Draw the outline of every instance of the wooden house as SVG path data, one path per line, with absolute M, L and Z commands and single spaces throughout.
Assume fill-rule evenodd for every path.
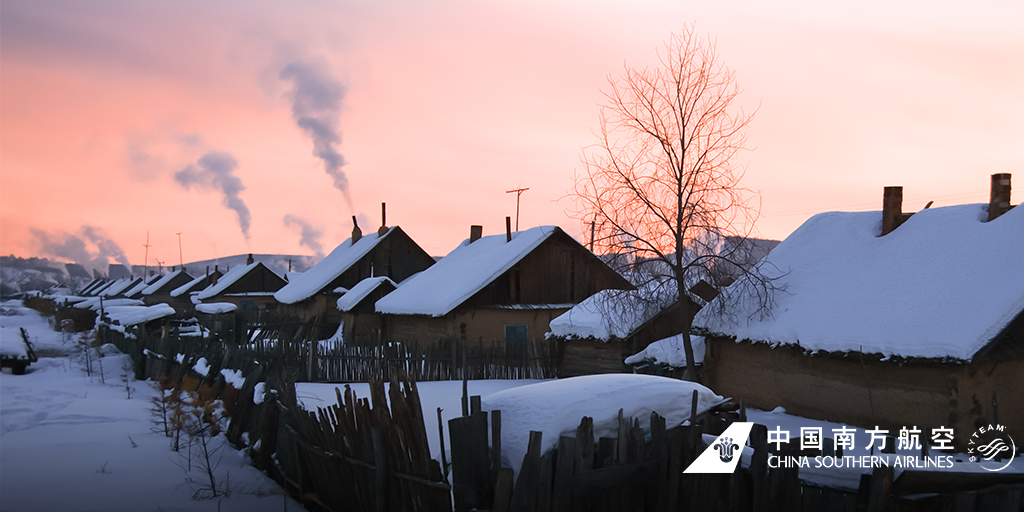
M 338 299 L 336 304 L 341 316 L 341 330 L 342 338 L 346 344 L 359 345 L 376 345 L 382 342 L 382 316 L 374 311 L 375 303 L 389 293 L 397 289 L 398 284 L 386 276 L 365 278 Z
M 363 235 L 358 226 L 354 226 L 352 237 L 346 240 L 310 269 L 295 276 L 273 296 L 282 304 L 281 313 L 306 321 L 316 318 L 325 318 L 336 323 L 340 318 L 336 303 L 341 296 L 366 278 L 386 276 L 395 283 L 399 283 L 434 264 L 434 259 L 428 254 L 398 226 L 382 227 L 376 232 Z
M 174 307 L 173 302 L 176 302 L 176 297 L 171 297 L 171 292 L 182 286 L 186 285 L 194 280 L 184 269 L 172 270 L 172 272 L 164 275 L 144 288 L 141 292 L 145 305 L 153 305 L 161 303 L 166 303 Z M 178 307 L 174 309 L 178 312 Z
M 1024 439 L 1024 209 L 1009 207 L 1009 175 L 994 175 L 992 203 L 926 209 L 908 216 L 902 212 L 900 187 L 887 187 L 882 212 L 826 213 L 811 217 L 768 256 L 766 269 L 776 269 L 776 285 L 787 289 L 775 295 L 770 317 L 755 314 L 758 298 L 734 284 L 715 300 L 729 300 L 739 305 L 729 317 L 713 316 L 709 307 L 697 315 L 693 325 L 706 335 L 705 384 L 721 394 L 745 399 L 750 406 L 767 409 L 781 406 L 793 414 L 872 428 L 879 426 L 894 435 L 903 427 L 917 427 L 926 432 L 939 427 L 954 428 L 954 443 L 961 450 L 979 426 L 1003 424 L 1015 440 Z
M 276 309 L 278 304 L 274 297 L 274 293 L 282 288 L 286 284 L 285 280 L 267 267 L 261 262 L 255 262 L 250 254 L 245 265 L 236 266 L 225 273 L 196 295 L 197 299 L 204 303 L 226 302 L 235 304 L 239 311 L 266 310 Z
M 542 226 L 519 232 L 482 237 L 482 226 L 472 226 L 470 237 L 430 268 L 402 283 L 396 289 L 376 302 L 375 310 L 383 315 L 383 340 L 425 344 L 445 339 L 506 346 L 506 354 L 521 351 L 528 340 L 543 339 L 550 321 L 584 299 L 601 290 L 612 288 L 632 288 L 628 282 L 575 240 L 556 226 Z
M 207 266 L 206 273 L 197 277 L 193 278 L 188 282 L 173 289 L 168 294 L 168 298 L 164 301 L 172 306 L 179 313 L 193 311 L 198 300 L 196 297 L 201 291 L 209 287 L 223 275 L 215 265 L 212 274 Z

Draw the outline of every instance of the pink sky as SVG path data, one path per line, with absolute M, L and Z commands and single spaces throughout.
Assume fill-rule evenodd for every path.
M 353 205 L 365 232 L 380 225 L 380 202 L 388 203 L 388 223 L 401 225 L 429 253 L 443 256 L 468 234 L 470 224 L 484 224 L 485 235 L 503 231 L 505 215 L 515 215 L 515 196 L 505 190 L 523 186 L 520 226 L 555 224 L 578 236 L 581 227 L 565 214 L 574 171 L 580 169 L 581 148 L 592 143 L 608 74 L 655 64 L 657 47 L 687 22 L 717 38 L 720 60 L 736 71 L 745 108 L 760 108 L 747 134 L 753 151 L 741 154 L 746 186 L 762 194 L 761 236 L 782 239 L 817 211 L 879 209 L 883 185 L 904 185 L 905 211 L 919 210 L 929 199 L 940 205 L 987 201 L 989 174 L 1024 170 L 1024 3 L 991 1 L 966 5 L 952 2 L 862 2 L 830 8 L 819 2 L 730 2 L 720 7 L 703 2 L 303 2 L 175 2 L 3 0 L 0 15 L 0 254 L 45 256 L 38 229 L 55 241 L 93 225 L 122 247 L 132 264 L 143 264 L 146 232 L 150 231 L 150 263 L 177 264 L 180 231 L 185 262 L 248 252 L 310 254 L 296 225 L 284 226 L 285 215 L 302 218 L 321 231 L 325 251 L 349 237 L 352 212 L 313 152 L 313 140 L 293 120 L 289 81 L 280 79 L 286 65 L 300 63 L 345 88 L 340 111 L 333 117 Z M 235 192 L 251 214 L 250 239 L 243 236 L 237 213 L 224 205 L 218 187 L 183 187 L 173 176 L 213 151 L 231 154 L 243 189 Z

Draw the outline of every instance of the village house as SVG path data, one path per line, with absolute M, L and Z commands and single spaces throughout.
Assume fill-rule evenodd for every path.
M 339 298 L 366 278 L 387 276 L 393 283 L 399 283 L 434 264 L 434 259 L 428 254 L 398 226 L 389 227 L 383 226 L 375 232 L 363 235 L 353 216 L 353 235 L 306 272 L 290 274 L 289 282 L 273 295 L 281 305 L 280 313 L 284 316 L 296 317 L 303 321 L 309 321 L 316 318 L 336 325 L 340 318 L 337 302 Z
M 873 428 L 877 426 L 896 436 L 902 427 L 921 429 L 922 440 L 936 428 L 953 428 L 958 450 L 981 425 L 1003 424 L 1014 439 L 1024 439 L 1024 222 L 1024 208 L 1010 207 L 1010 174 L 993 175 L 991 203 L 925 209 L 913 214 L 902 213 L 902 188 L 886 187 L 882 212 L 822 213 L 809 219 L 766 258 L 784 292 L 775 294 L 770 316 L 755 315 L 759 299 L 730 287 L 716 300 L 738 300 L 739 307 L 728 318 L 699 312 L 693 326 L 707 336 L 704 383 L 721 394 L 745 399 L 750 406 L 768 409 L 781 406 L 792 414 Z
M 168 298 L 163 301 L 173 307 L 177 313 L 189 312 L 195 310 L 195 304 L 198 300 L 195 296 L 219 280 L 223 275 L 215 264 L 212 274 L 206 267 L 206 273 L 193 278 L 186 283 L 171 290 L 168 294 Z
M 172 271 L 164 275 L 141 290 L 142 299 L 147 306 L 163 303 L 166 303 L 173 306 L 172 302 L 175 302 L 175 298 L 171 296 L 171 292 L 180 287 L 193 281 L 193 278 L 183 269 L 175 270 L 172 266 Z
M 528 340 L 543 340 L 551 320 L 582 300 L 601 290 L 612 288 L 629 289 L 631 285 L 596 256 L 556 226 L 544 226 L 513 233 L 506 218 L 506 233 L 482 237 L 482 226 L 472 226 L 469 238 L 430 268 L 402 283 L 396 289 L 376 302 L 375 310 L 383 315 L 383 340 L 425 344 L 446 340 L 504 346 L 507 354 L 522 352 Z
M 375 303 L 381 298 L 397 288 L 398 284 L 386 276 L 379 277 L 367 277 L 354 286 L 340 298 L 336 301 L 337 309 L 341 315 L 341 330 L 342 338 L 346 344 L 359 345 L 377 345 L 382 343 L 382 316 L 375 311 Z
M 196 295 L 197 299 L 203 303 L 232 303 L 241 311 L 264 310 L 272 310 L 277 308 L 278 304 L 274 297 L 274 293 L 282 288 L 286 284 L 285 280 L 267 267 L 261 262 L 255 262 L 251 254 L 246 259 L 246 264 L 237 266 L 229 270 Z

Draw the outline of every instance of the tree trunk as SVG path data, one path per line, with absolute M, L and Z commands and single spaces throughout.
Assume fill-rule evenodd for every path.
M 678 299 L 680 306 L 680 314 L 683 319 L 683 338 L 684 350 L 687 363 L 687 368 L 684 379 L 694 382 L 702 382 L 697 370 L 690 334 L 693 314 L 690 310 L 691 304 L 686 293 L 685 282 L 682 275 L 677 275 Z

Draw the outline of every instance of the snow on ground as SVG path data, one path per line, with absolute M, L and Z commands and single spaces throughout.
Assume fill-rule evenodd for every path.
M 241 454 L 225 444 L 218 472 L 224 482 L 230 475 L 230 487 L 236 491 L 220 503 L 210 500 L 192 500 L 195 488 L 186 483 L 186 471 L 180 467 L 185 460 L 171 450 L 168 438 L 153 432 L 149 400 L 158 394 L 147 382 L 130 382 L 134 394 L 128 400 L 121 368 L 128 358 L 106 347 L 101 348 L 105 385 L 97 374 L 90 378 L 77 357 L 45 357 L 28 367 L 26 375 L 0 374 L 0 511 L 218 511 L 303 510 L 296 502 L 282 495 L 279 486 L 244 460 Z M 50 329 L 45 318 L 13 301 L 3 302 L 0 335 L 5 339 L 18 333 L 18 327 L 25 327 L 38 350 L 72 352 L 73 343 Z

